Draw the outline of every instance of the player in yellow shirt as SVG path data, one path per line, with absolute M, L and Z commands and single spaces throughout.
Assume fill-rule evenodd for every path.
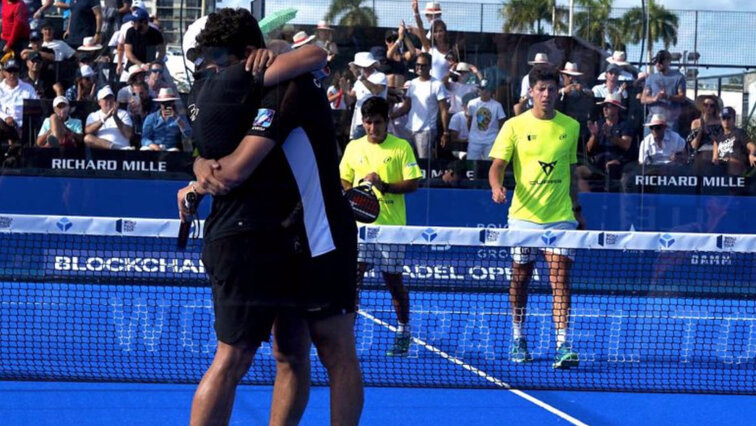
M 385 99 L 373 96 L 361 106 L 362 122 L 366 135 L 349 143 L 346 148 L 340 164 L 340 175 L 344 189 L 348 189 L 364 181 L 372 182 L 377 193 L 380 204 L 380 214 L 375 223 L 381 225 L 406 225 L 406 212 L 404 194 L 413 192 L 417 190 L 421 172 L 409 142 L 387 133 L 389 105 Z M 358 289 L 369 263 L 381 271 L 385 282 L 390 292 L 398 323 L 397 334 L 392 348 L 387 351 L 388 356 L 406 356 L 411 342 L 409 319 L 409 295 L 402 278 L 404 253 L 401 247 L 384 245 L 366 245 L 360 244 L 358 260 Z
M 493 202 L 502 204 L 507 202 L 506 190 L 502 184 L 506 167 L 511 161 L 516 183 L 508 221 L 509 229 L 569 229 L 584 228 L 584 222 L 577 196 L 577 180 L 575 176 L 579 123 L 554 109 L 558 88 L 558 74 L 552 67 L 540 66 L 532 69 L 529 74 L 530 92 L 534 104 L 532 109 L 506 122 L 497 137 L 489 155 L 493 160 L 489 173 Z M 571 300 L 569 286 L 569 274 L 574 256 L 574 249 L 542 249 L 549 269 L 549 277 L 553 298 L 553 319 L 556 331 L 557 350 L 553 368 L 570 368 L 578 365 L 578 356 L 572 349 L 567 338 Z M 523 332 L 523 326 L 527 301 L 527 284 L 532 275 L 537 250 L 524 247 L 512 248 L 513 267 L 509 295 L 513 319 L 513 340 L 509 358 L 515 362 L 532 361 Z

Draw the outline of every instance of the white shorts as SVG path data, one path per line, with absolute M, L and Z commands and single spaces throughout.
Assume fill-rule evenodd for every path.
M 403 271 L 405 252 L 405 247 L 398 244 L 371 244 L 359 243 L 358 262 L 370 264 L 376 271 L 393 274 L 401 274 Z
M 511 255 L 514 262 L 520 264 L 526 264 L 534 262 L 539 251 L 565 256 L 572 260 L 575 260 L 576 250 L 568 248 L 542 248 L 520 247 L 513 247 L 511 250 Z M 575 221 L 565 221 L 546 223 L 541 224 L 524 220 L 514 219 L 509 219 L 508 224 L 508 229 L 525 229 L 546 230 L 550 229 L 563 230 L 573 230 L 577 229 L 578 223 Z
M 492 148 L 492 144 L 487 144 L 469 143 L 468 141 L 467 160 L 489 160 L 489 154 Z

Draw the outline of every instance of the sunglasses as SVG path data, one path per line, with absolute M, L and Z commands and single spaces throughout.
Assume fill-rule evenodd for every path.
M 164 70 L 160 69 L 150 69 L 149 71 L 152 73 L 160 73 Z
M 706 107 L 710 107 L 712 108 L 716 106 L 716 104 L 712 103 L 704 103 L 703 105 Z
M 652 125 L 654 126 L 650 126 L 651 130 L 661 130 L 665 129 L 666 126 L 662 125 Z

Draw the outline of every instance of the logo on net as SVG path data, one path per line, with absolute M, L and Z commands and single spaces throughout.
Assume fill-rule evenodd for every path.
M 482 243 L 493 243 L 497 242 L 500 234 L 500 232 L 496 230 L 482 229 L 479 234 L 479 241 Z
M 437 234 L 435 230 L 431 228 L 428 228 L 422 232 L 422 237 L 425 241 L 430 242 L 434 241 L 437 237 Z
M 363 241 L 369 241 L 377 239 L 380 231 L 380 228 L 369 227 L 365 226 L 360 226 L 358 232 L 359 239 Z
M 136 222 L 131 220 L 119 219 L 116 222 L 116 232 L 121 233 L 129 233 L 135 231 Z
M 549 230 L 542 234 L 541 239 L 545 244 L 550 246 L 555 244 L 553 243 L 555 243 L 557 239 L 557 235 L 550 230 Z
M 11 228 L 13 222 L 13 218 L 12 217 L 0 216 L 0 229 L 7 229 Z
M 659 238 L 659 242 L 662 248 L 670 248 L 674 244 L 676 240 L 669 234 L 664 234 Z
M 73 225 L 71 221 L 67 218 L 63 216 L 56 224 L 57 227 L 60 231 L 65 232 L 69 230 Z
M 598 242 L 599 246 L 607 246 L 616 245 L 619 236 L 617 234 L 601 232 L 598 236 Z
M 732 249 L 735 245 L 736 241 L 736 237 L 729 236 L 725 235 L 719 235 L 716 239 L 716 244 L 717 248 L 722 249 Z

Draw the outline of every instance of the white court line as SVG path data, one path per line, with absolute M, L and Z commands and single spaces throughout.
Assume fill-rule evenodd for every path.
M 513 389 L 509 384 L 498 379 L 471 365 L 465 363 L 461 360 L 431 345 L 419 338 L 413 337 L 412 340 L 417 344 L 427 349 L 431 352 L 449 361 L 502 388 L 507 390 L 517 396 L 522 398 L 555 415 L 577 426 L 587 426 L 587 424 L 552 406 L 524 392 L 517 389 Z M 372 321 L 377 324 L 386 328 L 393 332 L 397 331 L 396 327 L 389 324 L 362 310 L 358 310 L 358 314 Z

